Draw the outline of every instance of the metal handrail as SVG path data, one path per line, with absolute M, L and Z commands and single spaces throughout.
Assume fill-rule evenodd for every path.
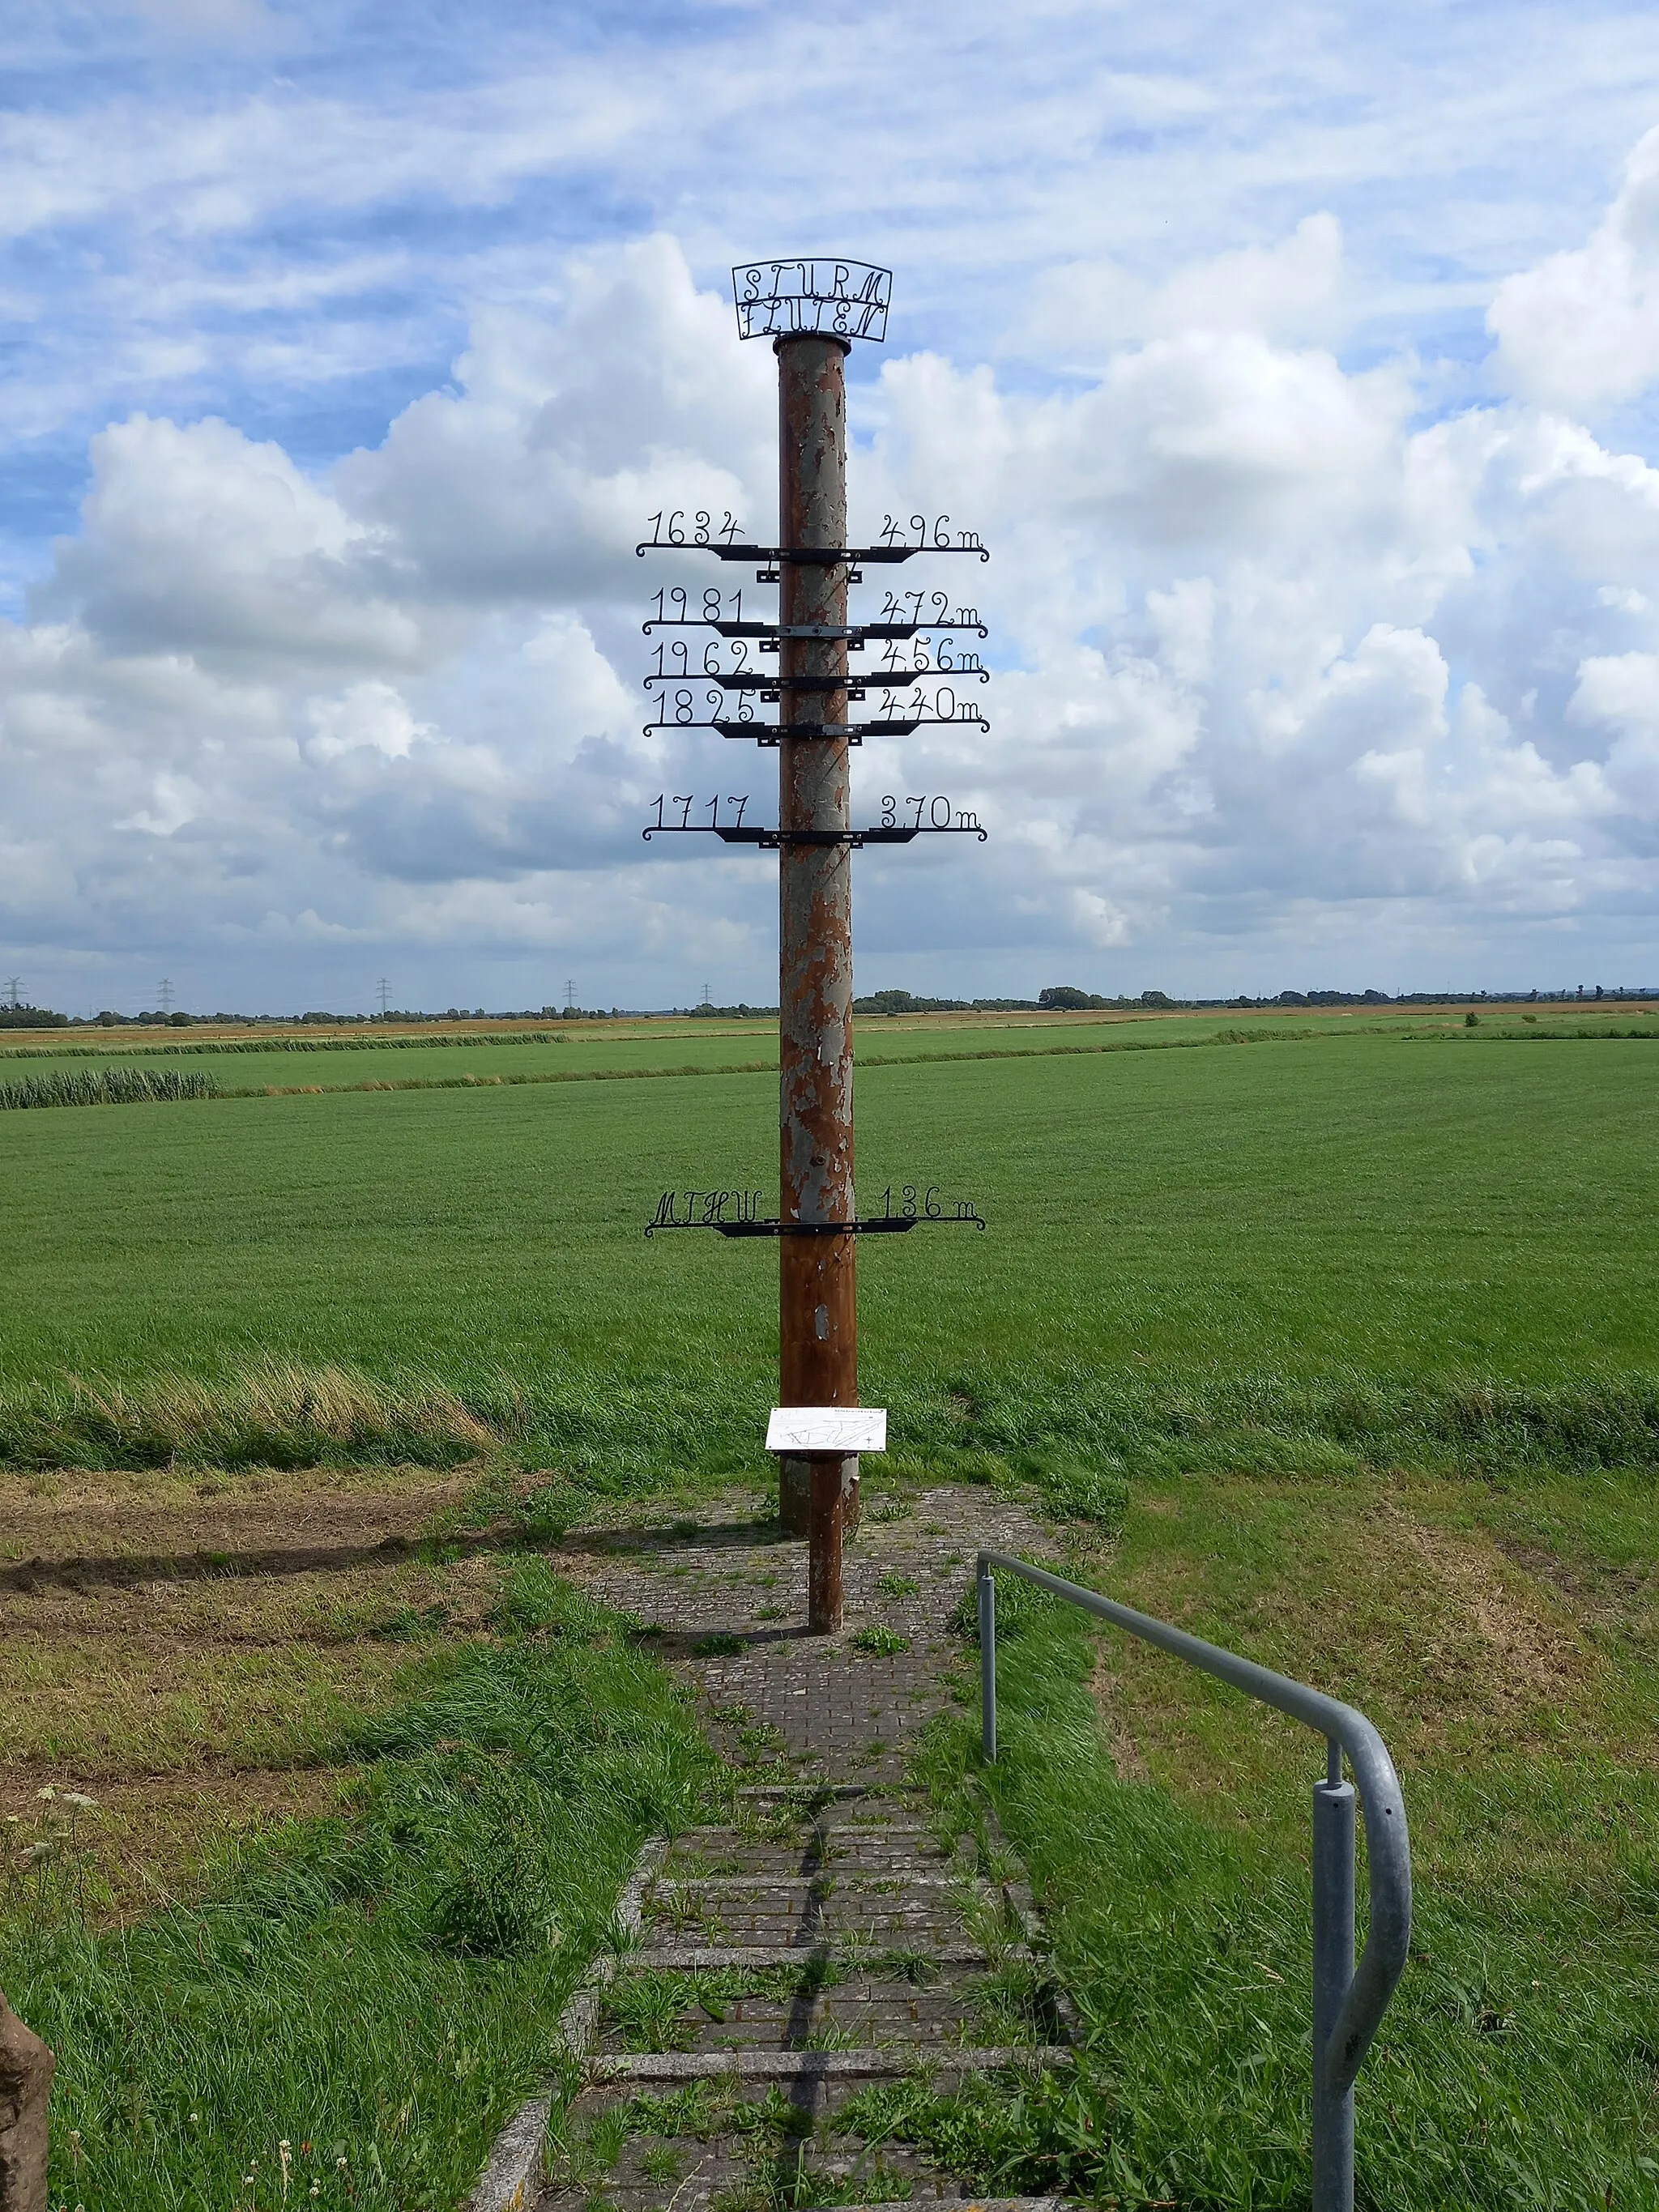
M 1375 1727 L 1354 1707 L 1003 1552 L 983 1550 L 978 1555 L 978 1617 L 981 1648 L 983 1756 L 988 1764 L 997 1759 L 994 1571 L 1006 1571 L 1063 1598 L 1298 1720 L 1327 1740 L 1327 1772 L 1313 1790 L 1314 2016 L 1313 2024 L 1313 2212 L 1352 2212 L 1354 2185 L 1353 2083 L 1407 1960 L 1412 1914 L 1410 1848 L 1402 1791 L 1391 1757 Z M 1368 1852 L 1370 1917 L 1365 1948 L 1354 1968 L 1355 1790 L 1341 1776 L 1346 1753 L 1364 1809 Z

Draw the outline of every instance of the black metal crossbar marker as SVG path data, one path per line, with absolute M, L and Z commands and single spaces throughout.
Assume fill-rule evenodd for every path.
M 898 690 L 931 681 L 952 684 L 972 679 L 988 683 L 990 672 L 979 668 L 942 668 L 858 672 L 845 675 L 784 675 L 765 671 L 717 672 L 690 682 L 708 681 L 726 690 L 760 692 L 763 696 L 848 691 L 849 697 L 864 698 L 869 688 Z M 659 678 L 653 674 L 643 680 L 647 690 L 656 684 L 684 685 L 688 678 L 671 672 Z
M 977 1212 L 959 1211 L 935 1215 L 887 1216 L 831 1223 L 790 1222 L 777 1220 L 690 1220 L 654 1219 L 644 1231 L 648 1239 L 662 1230 L 709 1229 L 727 1238 L 817 1237 L 840 1235 L 904 1234 L 920 1225 L 953 1224 L 972 1226 L 983 1231 L 988 1224 Z
M 763 702 L 776 702 L 785 695 L 823 696 L 844 691 L 851 700 L 864 701 L 871 686 L 889 691 L 907 687 L 927 676 L 954 678 L 954 672 L 931 671 L 824 676 L 781 675 L 774 671 L 710 672 L 689 677 L 684 672 L 650 672 L 642 680 L 644 690 L 655 697 L 655 686 L 690 690 L 702 682 L 722 690 L 758 694 Z M 706 724 L 682 724 L 678 726 L 709 726 Z
M 903 1233 L 925 1224 L 954 1223 L 983 1229 L 988 1225 L 981 1216 L 959 1212 L 936 1216 L 881 1217 L 836 1223 L 781 1222 L 778 1220 L 750 1222 L 717 1222 L 710 1224 L 719 1234 L 729 1237 L 782 1237 Z
M 797 722 L 787 725 L 720 718 L 708 724 L 695 726 L 710 727 L 724 738 L 754 741 L 762 747 L 776 746 L 782 738 L 842 739 L 854 746 L 860 744 L 866 730 L 877 734 L 908 734 L 916 726 L 914 722 L 890 723 L 839 724 L 824 722 Z M 659 726 L 646 725 L 647 730 Z
M 707 544 L 641 541 L 635 549 L 638 558 L 653 552 L 693 552 L 711 554 L 723 561 L 757 561 L 786 566 L 830 566 L 860 563 L 896 565 L 922 554 L 972 555 L 987 562 L 990 558 L 989 550 L 977 544 L 953 545 L 920 544 L 855 548 L 769 547 L 751 544 Z
M 642 634 L 649 636 L 659 629 L 683 628 L 708 629 L 730 640 L 757 640 L 766 650 L 786 640 L 824 642 L 847 642 L 851 651 L 861 650 L 868 641 L 907 641 L 925 632 L 963 630 L 988 637 L 988 625 L 976 620 L 944 620 L 841 626 L 811 624 L 786 625 L 759 620 L 653 617 L 641 624 Z
M 879 623 L 849 626 L 799 624 L 787 626 L 756 621 L 692 620 L 678 623 L 665 620 L 644 625 L 646 635 L 657 627 L 694 627 L 711 629 L 728 639 L 758 639 L 763 647 L 786 640 L 831 642 L 846 641 L 852 651 L 860 650 L 868 641 L 908 641 L 924 631 L 966 630 L 985 637 L 989 634 L 986 624 L 976 621 L 945 621 Z
M 882 825 L 843 830 L 807 829 L 787 831 L 757 826 L 706 824 L 651 824 L 641 831 L 644 842 L 662 835 L 714 836 L 728 844 L 744 844 L 770 850 L 786 847 L 846 847 L 852 850 L 875 843 L 902 844 L 920 836 L 971 833 L 985 842 L 989 833 L 975 821 L 951 824 Z
M 781 675 L 775 672 L 740 671 L 715 673 L 705 679 L 728 691 L 760 692 L 763 697 L 775 698 L 786 694 L 795 695 L 827 694 L 845 690 L 850 698 L 863 699 L 866 695 L 866 684 L 855 675 Z M 671 677 L 661 679 L 666 683 L 683 680 Z
M 785 725 L 720 717 L 708 721 L 667 724 L 653 722 L 641 726 L 644 734 L 666 728 L 711 728 L 724 738 L 752 740 L 763 746 L 777 744 L 781 738 L 845 739 L 849 744 L 859 744 L 865 736 L 907 736 L 920 727 L 975 727 L 989 730 L 989 721 L 977 713 L 950 717 L 926 716 L 872 719 L 858 723 L 841 724 L 817 721 L 798 721 Z

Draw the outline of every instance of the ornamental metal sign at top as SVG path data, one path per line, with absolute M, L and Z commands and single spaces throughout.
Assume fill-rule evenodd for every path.
M 739 338 L 812 334 L 884 342 L 892 283 L 891 270 L 854 260 L 797 258 L 751 261 L 732 270 Z

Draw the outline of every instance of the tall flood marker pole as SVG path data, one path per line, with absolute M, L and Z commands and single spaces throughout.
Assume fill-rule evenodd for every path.
M 854 1219 L 853 1008 L 849 759 L 848 737 L 817 732 L 848 725 L 848 564 L 799 556 L 847 547 L 845 337 L 805 333 L 777 336 L 780 434 L 780 829 L 792 838 L 780 848 L 781 1219 L 818 1232 L 780 1237 L 780 1402 L 784 1407 L 857 1406 L 856 1236 L 839 1224 Z M 785 1528 L 809 1533 L 809 1626 L 816 1631 L 841 1626 L 842 1536 L 857 1515 L 858 1457 L 821 1454 L 780 1458 L 781 1514 Z
M 884 1447 L 884 1413 L 859 1408 L 855 1256 L 858 1235 L 906 1232 L 926 1220 L 985 1224 L 969 1202 L 945 1207 L 936 1186 L 888 1188 L 881 1213 L 859 1218 L 854 1191 L 851 858 L 857 848 L 951 831 L 986 836 L 976 816 L 938 795 L 884 799 L 881 823 L 859 829 L 852 821 L 848 748 L 945 720 L 985 729 L 985 716 L 958 694 L 987 673 L 956 634 L 986 635 L 976 608 L 955 605 L 944 592 L 889 592 L 880 623 L 849 623 L 848 592 L 866 564 L 893 567 L 925 552 L 985 553 L 974 532 L 950 531 L 948 517 L 887 520 L 876 544 L 848 544 L 845 362 L 854 339 L 884 337 L 891 272 L 851 261 L 793 260 L 744 264 L 732 272 L 740 337 L 771 337 L 779 371 L 779 528 L 774 546 L 745 542 L 729 513 L 717 526 L 711 510 L 659 514 L 641 553 L 678 549 L 757 563 L 757 580 L 779 588 L 777 620 L 744 620 L 741 592 L 716 590 L 659 592 L 646 635 L 664 634 L 646 684 L 659 705 L 647 732 L 695 726 L 779 750 L 779 816 L 775 830 L 744 824 L 748 799 L 726 799 L 738 817 L 722 824 L 719 800 L 663 795 L 644 834 L 706 834 L 779 853 L 781 1092 L 778 1216 L 761 1218 L 757 1192 L 699 1190 L 665 1193 L 650 1229 L 710 1227 L 728 1237 L 775 1236 L 780 1249 L 780 1397 L 768 1443 L 779 1455 L 781 1516 L 786 1529 L 809 1536 L 809 1629 L 832 1633 L 842 1622 L 842 1547 L 858 1516 L 859 1450 Z M 717 634 L 694 676 L 690 647 L 668 634 L 702 628 Z M 880 718 L 852 723 L 849 706 L 878 686 L 884 696 Z M 883 647 L 879 670 L 851 672 L 848 653 Z M 776 653 L 776 673 L 749 665 L 750 642 L 760 655 Z M 751 698 L 777 704 L 776 722 L 756 720 Z M 699 681 L 711 716 L 696 720 Z

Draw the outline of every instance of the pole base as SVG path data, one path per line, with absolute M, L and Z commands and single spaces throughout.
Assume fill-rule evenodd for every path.
M 858 1458 L 824 1455 L 811 1460 L 811 1510 L 809 1535 L 808 1633 L 831 1634 L 841 1630 L 844 1618 L 842 1561 L 848 1507 L 857 1503 Z
M 784 1534 L 798 1537 L 811 1535 L 811 1461 L 803 1458 L 781 1457 L 779 1462 L 779 1521 Z M 859 1530 L 861 1515 L 859 1461 L 854 1457 L 849 1462 L 853 1470 L 852 1486 L 842 1504 L 842 1529 L 844 1537 L 850 1540 Z
M 801 1537 L 809 1534 L 811 1523 L 811 1462 L 803 1458 L 781 1457 L 778 1462 L 779 1480 L 779 1519 L 783 1532 L 788 1535 Z

